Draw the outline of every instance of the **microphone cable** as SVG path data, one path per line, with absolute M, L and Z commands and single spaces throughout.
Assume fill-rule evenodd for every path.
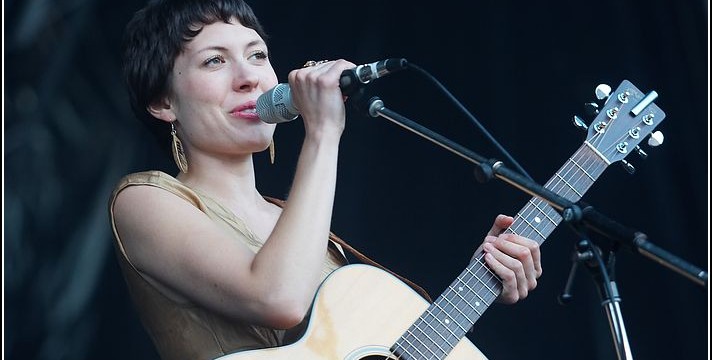
M 517 169 L 522 175 L 526 176 L 529 180 L 534 181 L 532 178 L 524 169 L 509 153 L 486 129 L 475 116 L 471 114 L 467 108 L 443 85 L 433 76 L 425 70 L 411 62 L 407 62 L 407 67 L 415 70 L 422 75 L 435 84 L 466 116 L 486 137 Z

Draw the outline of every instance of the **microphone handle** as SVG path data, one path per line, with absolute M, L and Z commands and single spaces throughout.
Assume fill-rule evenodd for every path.
M 368 64 L 357 66 L 356 68 L 343 71 L 340 80 L 340 86 L 342 93 L 347 96 L 351 95 L 360 88 L 362 84 L 367 84 L 372 80 L 386 75 L 390 73 L 405 69 L 408 67 L 408 63 L 406 59 L 402 58 L 390 58 L 388 59 Z
M 359 85 L 361 81 L 358 76 L 356 71 L 352 69 L 343 71 L 339 80 L 339 86 L 343 95 L 347 96 L 351 95 L 359 89 Z

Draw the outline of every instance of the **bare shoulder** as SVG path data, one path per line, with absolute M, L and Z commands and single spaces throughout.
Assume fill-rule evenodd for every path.
M 193 261 L 194 248 L 210 240 L 225 240 L 228 236 L 209 217 L 188 201 L 170 191 L 154 186 L 137 185 L 127 187 L 117 194 L 113 209 L 116 228 L 127 255 L 138 270 L 160 279 L 167 269 L 184 265 Z
M 197 233 L 212 237 L 225 235 L 206 214 L 193 204 L 179 195 L 159 187 L 148 185 L 137 185 L 126 187 L 117 194 L 113 207 L 114 219 L 122 241 L 131 245 L 136 242 L 142 247 L 152 245 L 173 247 L 187 241 L 191 236 Z
M 155 259 L 154 252 L 164 252 L 181 241 L 179 227 L 192 227 L 196 223 L 209 221 L 199 210 L 182 198 L 164 189 L 148 185 L 137 185 L 124 188 L 117 194 L 113 206 L 113 214 L 120 240 L 128 255 L 138 268 L 144 270 L 151 261 Z
M 116 213 L 123 213 L 127 211 L 133 211 L 142 206 L 151 204 L 154 199 L 160 199 L 165 198 L 166 201 L 170 201 L 169 197 L 177 200 L 181 200 L 175 195 L 165 190 L 155 186 L 147 185 L 134 185 L 132 186 L 128 186 L 120 190 L 116 196 L 114 208 Z
M 186 201 L 163 189 L 148 185 L 135 185 L 121 189 L 116 196 L 113 204 L 112 212 L 120 242 L 126 256 L 137 271 L 143 274 L 144 278 L 166 296 L 180 303 L 186 302 L 186 297 L 173 290 L 173 286 L 167 286 L 164 274 L 152 267 L 151 262 L 159 266 L 164 266 L 161 256 L 156 255 L 166 253 L 164 248 L 172 246 L 168 240 L 170 230 L 178 219 L 163 216 L 168 210 L 177 206 L 185 206 Z
M 113 206 L 113 213 L 117 227 L 121 232 L 122 240 L 131 240 L 131 236 L 146 230 L 144 227 L 157 228 L 179 221 L 183 221 L 186 219 L 177 219 L 169 214 L 174 210 L 191 206 L 187 201 L 168 191 L 154 186 L 143 185 L 125 187 L 117 194 Z
M 117 232 L 126 254 L 136 269 L 159 288 L 164 294 L 175 299 L 187 299 L 198 302 L 223 313 L 232 314 L 236 311 L 229 299 L 233 297 L 225 294 L 248 293 L 250 289 L 243 289 L 244 277 L 249 275 L 249 269 L 254 253 L 241 241 L 236 241 L 237 234 L 229 234 L 193 204 L 180 196 L 162 188 L 148 185 L 137 185 L 124 188 L 116 196 L 113 211 Z

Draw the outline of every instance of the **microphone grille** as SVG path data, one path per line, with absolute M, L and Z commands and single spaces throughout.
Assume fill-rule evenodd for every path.
M 256 111 L 260 119 L 267 123 L 278 123 L 290 121 L 297 118 L 299 114 L 298 113 L 291 103 L 291 92 L 289 86 L 286 84 L 279 84 L 267 92 L 258 97 L 256 104 Z

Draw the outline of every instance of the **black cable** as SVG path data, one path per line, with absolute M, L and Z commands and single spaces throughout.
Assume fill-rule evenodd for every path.
M 462 104 L 459 100 L 433 76 L 423 69 L 409 61 L 406 66 L 415 70 L 423 75 L 437 86 L 467 117 L 471 121 L 475 124 L 491 143 L 495 145 L 502 154 L 516 167 L 518 171 L 531 180 L 534 181 L 532 178 L 524 169 L 509 153 L 484 127 Z

